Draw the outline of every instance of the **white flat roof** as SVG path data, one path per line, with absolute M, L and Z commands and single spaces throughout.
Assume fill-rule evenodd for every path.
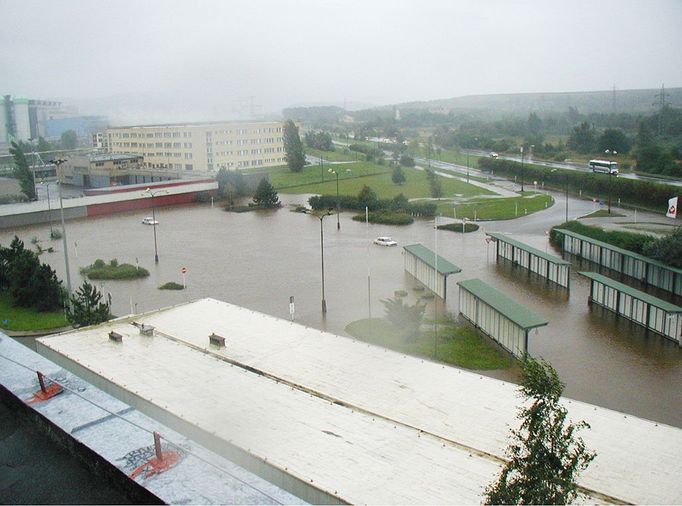
M 40 344 L 169 411 L 295 475 L 353 503 L 481 503 L 483 488 L 496 476 L 508 442 L 509 427 L 517 427 L 516 411 L 520 402 L 515 385 L 324 332 L 211 299 L 203 300 L 143 315 L 136 320 L 157 327 L 155 338 L 140 336 L 137 329 L 124 320 L 72 333 L 40 340 Z M 598 499 L 610 498 L 632 503 L 681 503 L 682 430 L 573 400 L 565 399 L 571 420 L 586 420 L 592 428 L 581 433 L 588 447 L 598 454 L 579 482 Z M 208 345 L 208 334 L 224 335 L 227 347 L 221 351 Z M 110 342 L 107 333 L 112 329 L 125 336 L 121 344 Z

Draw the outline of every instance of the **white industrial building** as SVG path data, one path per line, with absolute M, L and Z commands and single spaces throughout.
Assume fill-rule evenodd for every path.
M 517 427 L 518 386 L 307 327 L 209 298 L 36 341 L 39 353 L 169 427 L 223 455 L 303 499 L 314 503 L 417 504 L 481 503 L 484 488 L 499 474 L 511 427 Z M 598 455 L 579 480 L 586 502 L 681 503 L 682 430 L 574 400 L 564 399 L 572 420 L 586 420 L 592 428 L 581 433 L 588 447 Z

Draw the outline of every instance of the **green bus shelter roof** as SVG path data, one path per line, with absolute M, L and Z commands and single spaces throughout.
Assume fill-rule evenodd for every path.
M 547 260 L 552 263 L 559 265 L 570 265 L 570 262 L 564 260 L 554 255 L 551 255 L 517 240 L 503 234 L 494 232 L 486 232 L 487 235 L 495 239 L 512 245 L 528 252 L 540 258 Z
M 636 259 L 676 273 L 682 273 L 682 269 L 676 268 L 656 260 L 636 253 L 632 251 L 617 247 L 611 244 L 601 241 L 564 229 L 554 229 L 555 231 L 581 240 L 595 244 Z
M 631 296 L 648 304 L 659 308 L 669 313 L 682 313 L 682 307 L 678 306 L 622 283 L 614 280 L 601 274 L 593 272 L 579 272 L 579 274 L 589 278 Z
M 435 253 L 421 244 L 413 244 L 402 247 L 406 251 L 407 251 L 421 260 L 432 268 L 434 269 Z M 461 272 L 462 269 L 438 255 L 438 261 L 437 271 L 441 274 L 446 275 Z
M 491 286 L 478 279 L 470 279 L 456 283 L 462 288 L 471 293 L 523 329 L 528 329 L 543 326 L 549 323 L 547 320 L 519 304 L 512 299 Z

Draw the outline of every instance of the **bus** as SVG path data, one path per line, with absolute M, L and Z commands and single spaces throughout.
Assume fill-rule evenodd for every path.
M 589 168 L 595 173 L 604 173 L 614 175 L 618 175 L 619 173 L 618 166 L 617 162 L 608 161 L 600 160 L 590 160 L 588 164 Z

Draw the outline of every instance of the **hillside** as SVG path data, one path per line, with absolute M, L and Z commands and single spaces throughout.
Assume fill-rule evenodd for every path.
M 432 112 L 471 112 L 487 110 L 505 114 L 526 114 L 530 112 L 566 112 L 569 107 L 574 107 L 582 114 L 614 112 L 614 90 L 605 91 L 575 92 L 507 94 L 485 95 L 472 95 L 454 98 L 396 104 L 399 110 L 426 109 Z M 615 112 L 647 113 L 655 110 L 654 104 L 660 100 L 661 89 L 627 90 L 615 90 Z M 677 108 L 682 107 L 682 88 L 665 89 L 666 103 Z

